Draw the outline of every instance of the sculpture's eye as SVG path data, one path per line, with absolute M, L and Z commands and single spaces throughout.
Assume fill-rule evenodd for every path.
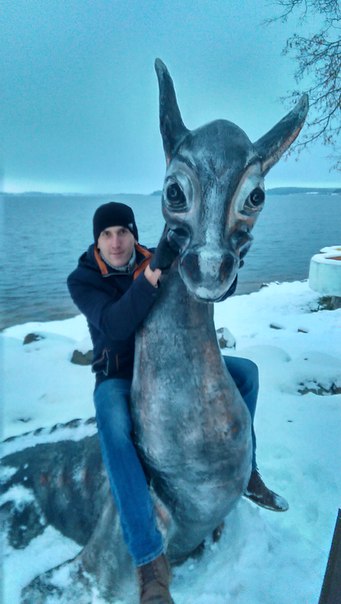
M 166 198 L 167 204 L 170 210 L 175 211 L 185 211 L 187 207 L 186 197 L 184 193 L 178 183 L 175 182 L 168 185 L 166 189 Z
M 261 209 L 259 208 L 263 205 L 265 198 L 265 194 L 263 190 L 259 187 L 256 187 L 250 194 L 245 204 L 246 209 L 256 210 Z

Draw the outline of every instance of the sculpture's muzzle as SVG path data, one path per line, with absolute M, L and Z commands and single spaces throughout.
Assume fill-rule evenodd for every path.
M 189 291 L 198 299 L 207 302 L 212 302 L 217 301 L 223 297 L 233 283 L 237 272 L 239 261 L 236 255 L 230 251 L 211 251 L 199 246 L 193 246 L 186 250 L 184 254 L 180 257 L 179 268 L 180 275 Z

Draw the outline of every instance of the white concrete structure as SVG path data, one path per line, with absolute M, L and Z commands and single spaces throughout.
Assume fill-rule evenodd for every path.
M 324 247 L 319 254 L 314 255 L 311 259 L 309 273 L 309 286 L 315 291 L 327 296 L 332 296 L 341 297 L 341 245 L 339 246 Z

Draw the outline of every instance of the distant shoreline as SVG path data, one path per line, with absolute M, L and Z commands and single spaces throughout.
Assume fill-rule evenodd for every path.
M 4 192 L 0 193 L 0 197 L 26 197 L 35 196 L 68 197 L 92 197 L 103 198 L 119 196 L 129 196 L 134 195 L 143 197 L 156 196 L 162 196 L 162 190 L 157 190 L 150 193 L 102 193 L 88 193 L 66 192 L 44 192 L 38 191 L 16 192 Z M 275 187 L 266 189 L 266 195 L 283 195 L 306 194 L 316 194 L 337 195 L 341 195 L 341 188 L 329 187 Z
M 275 188 L 266 189 L 266 195 L 282 195 L 303 194 L 336 194 L 341 195 L 341 188 L 325 188 L 293 187 L 279 187 Z

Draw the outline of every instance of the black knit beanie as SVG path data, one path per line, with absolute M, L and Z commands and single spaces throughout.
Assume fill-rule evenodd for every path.
M 93 228 L 94 240 L 96 244 L 102 231 L 110 227 L 117 226 L 121 226 L 125 227 L 131 231 L 137 241 L 138 241 L 138 232 L 133 211 L 130 207 L 122 203 L 116 202 L 110 202 L 100 206 L 95 212 L 93 219 Z

